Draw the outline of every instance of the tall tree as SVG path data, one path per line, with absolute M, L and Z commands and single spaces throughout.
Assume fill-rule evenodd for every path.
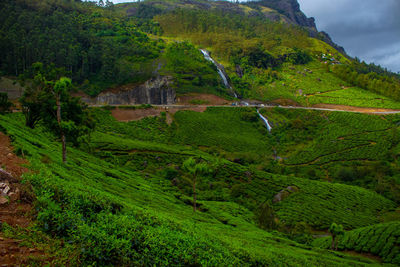
M 56 99 L 57 113 L 56 112 L 57 120 L 61 137 L 62 147 L 62 156 L 63 162 L 66 162 L 66 137 L 64 129 L 65 125 L 63 125 L 61 113 L 61 95 L 66 94 L 67 94 L 72 87 L 72 83 L 70 79 L 65 77 L 61 77 L 58 81 L 56 81 L 54 86 L 53 87 L 53 95 L 54 95 Z
M 331 249 L 333 250 L 337 250 L 338 244 L 338 237 L 344 234 L 344 230 L 342 225 L 337 225 L 336 223 L 332 223 L 329 229 L 330 234 L 331 232 L 332 240 Z
M 47 129 L 60 137 L 62 145 L 62 159 L 65 163 L 67 159 L 67 140 L 75 145 L 79 145 L 83 136 L 87 135 L 94 127 L 94 121 L 91 117 L 86 105 L 77 98 L 71 97 L 70 92 L 73 87 L 71 79 L 64 76 L 65 72 L 62 68 L 56 68 L 52 65 L 46 67 L 41 63 L 35 63 L 27 76 L 33 76 L 33 80 L 29 82 L 32 86 L 25 93 L 21 100 L 26 120 L 27 126 L 32 127 L 39 121 L 42 120 Z
M 206 162 L 201 162 L 197 163 L 196 160 L 191 157 L 185 161 L 184 162 L 182 168 L 186 171 L 192 176 L 193 196 L 193 211 L 196 212 L 197 208 L 196 204 L 197 198 L 196 186 L 197 184 L 197 178 L 198 178 L 207 174 L 211 172 L 211 169 Z

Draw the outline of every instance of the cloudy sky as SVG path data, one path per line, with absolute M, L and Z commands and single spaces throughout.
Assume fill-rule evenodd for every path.
M 383 66 L 395 72 L 400 72 L 400 0 L 383 0 L 379 1 L 375 0 L 298 0 L 304 13 L 310 17 L 315 17 L 318 30 L 322 30 L 328 32 L 334 41 L 345 48 L 348 53 L 352 56 L 357 57 L 368 62 L 373 62 Z
M 334 41 L 345 48 L 348 54 L 354 57 L 357 57 L 368 62 L 373 62 L 389 69 L 395 72 L 400 72 L 400 0 L 302 0 L 298 0 L 304 13 L 310 17 L 315 17 L 317 26 L 319 30 L 328 32 Z M 113 0 L 114 3 L 128 2 L 132 2 L 132 0 Z

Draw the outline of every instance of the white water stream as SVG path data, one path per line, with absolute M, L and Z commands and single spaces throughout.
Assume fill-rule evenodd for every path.
M 258 109 L 257 108 L 257 112 L 260 117 L 263 121 L 265 125 L 266 126 L 268 131 L 271 132 L 272 128 L 271 125 L 270 125 L 268 120 L 260 113 Z
M 204 56 L 205 59 L 213 63 L 217 68 L 219 74 L 222 79 L 225 86 L 226 87 L 230 89 L 233 93 L 236 99 L 237 98 L 238 98 L 237 94 L 234 91 L 230 85 L 226 76 L 224 72 L 220 66 L 220 65 L 215 62 L 211 57 L 208 52 L 208 51 L 201 49 L 200 50 Z
M 230 85 L 226 76 L 223 70 L 220 66 L 220 65 L 216 63 L 214 59 L 212 59 L 207 50 L 201 49 L 200 50 L 204 56 L 205 59 L 213 63 L 217 68 L 218 72 L 222 79 L 224 83 L 224 85 L 232 91 L 234 95 L 234 97 L 238 99 L 238 97 L 236 93 Z M 261 114 L 257 108 L 257 112 L 260 117 L 263 121 L 269 132 L 271 132 L 272 128 L 267 119 L 263 116 Z M 249 103 L 245 102 L 241 102 L 246 106 L 249 106 Z

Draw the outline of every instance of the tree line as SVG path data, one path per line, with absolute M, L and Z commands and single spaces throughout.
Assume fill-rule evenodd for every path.
M 16 0 L 3 0 L 0 4 L 0 55 L 0 69 L 4 74 L 17 76 L 23 73 L 35 62 L 42 62 L 46 64 L 54 63 L 56 67 L 62 67 L 69 71 L 73 82 L 79 84 L 83 84 L 82 88 L 89 94 L 94 95 L 111 85 L 146 80 L 151 73 L 146 67 L 154 58 L 158 57 L 160 48 L 158 42 L 150 39 L 147 35 L 141 31 L 140 26 L 134 19 L 130 19 L 108 8 L 99 7 L 96 3 L 64 0 Z
M 380 68 L 374 65 L 369 68 L 367 64 L 355 61 L 350 65 L 333 65 L 330 69 L 334 74 L 343 80 L 353 85 L 391 98 L 395 100 L 400 101 L 400 78 L 395 74 L 385 71 L 380 71 Z

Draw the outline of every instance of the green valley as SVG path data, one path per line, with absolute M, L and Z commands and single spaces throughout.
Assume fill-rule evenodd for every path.
M 314 21 L 303 14 L 296 0 L 266 0 L 247 2 L 192 0 L 152 0 L 115 4 L 109 1 L 33 0 L 2 0 L 0 7 L 0 265 L 9 266 L 358 266 L 400 266 L 400 75 L 373 64 L 368 64 L 350 56 L 325 33 L 318 31 Z

